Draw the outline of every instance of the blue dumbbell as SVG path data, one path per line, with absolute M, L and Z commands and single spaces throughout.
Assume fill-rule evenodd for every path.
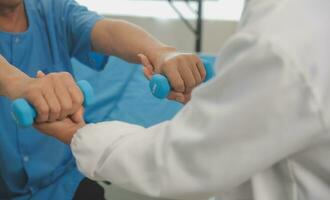
M 21 98 L 16 100 L 12 103 L 12 113 L 14 118 L 18 125 L 22 126 L 23 127 L 27 127 L 31 126 L 34 122 L 35 118 L 37 117 L 37 113 L 36 111 L 31 104 L 29 104 L 26 100 Z M 92 86 L 87 81 L 83 80 L 77 82 L 77 84 L 82 92 L 84 97 L 84 101 L 83 106 L 88 106 L 92 104 L 94 99 L 94 94 Z
M 149 83 L 149 86 L 151 91 L 154 96 L 160 99 L 162 99 L 166 98 L 169 94 L 171 90 L 170 84 L 168 80 L 165 76 L 158 74 L 154 75 L 153 75 Z M 206 77 L 204 81 L 205 82 L 211 79 L 215 74 L 212 63 L 211 63 L 207 61 L 203 60 L 206 72 Z

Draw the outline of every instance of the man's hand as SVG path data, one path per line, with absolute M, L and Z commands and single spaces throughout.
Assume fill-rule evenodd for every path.
M 202 62 L 197 55 L 193 54 L 179 53 L 175 49 L 167 47 L 163 47 L 165 48 L 153 49 L 148 52 L 153 52 L 145 55 L 141 54 L 138 55 L 141 61 L 144 66 L 144 74 L 149 80 L 153 74 L 157 73 L 165 75 L 168 79 L 172 88 L 172 90 L 168 98 L 169 99 L 178 101 L 182 103 L 187 103 L 190 99 L 192 90 L 201 83 L 202 83 L 206 76 L 206 72 L 204 66 Z
M 51 73 L 47 75 L 43 74 L 42 72 L 38 72 L 37 78 L 31 78 L 26 76 L 18 80 L 13 81 L 11 84 L 9 91 L 8 89 L 9 98 L 13 99 L 20 98 L 25 98 L 30 103 L 34 106 L 38 114 L 36 121 L 37 123 L 46 122 L 53 122 L 57 120 L 63 120 L 68 116 L 76 113 L 81 106 L 83 102 L 83 95 L 74 80 L 71 74 L 66 72 L 56 73 Z
M 85 122 L 83 118 L 83 115 L 84 111 L 83 107 L 80 107 L 78 111 L 72 115 L 65 118 L 60 121 L 51 122 L 37 123 L 34 124 L 34 127 L 41 132 L 47 135 L 54 137 L 59 140 L 63 142 L 63 143 L 70 144 L 73 137 L 77 130 L 82 127 L 85 126 Z

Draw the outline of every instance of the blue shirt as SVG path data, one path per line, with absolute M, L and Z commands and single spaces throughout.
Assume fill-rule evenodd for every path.
M 14 33 L 0 32 L 0 54 L 4 56 L 9 62 L 30 76 L 35 76 L 37 71 L 41 70 L 47 73 L 51 72 L 62 71 L 72 72 L 71 57 L 75 57 L 79 60 L 88 65 L 97 69 L 99 68 L 90 56 L 91 48 L 91 31 L 96 22 L 102 18 L 95 13 L 89 11 L 72 0 L 24 0 L 26 12 L 28 17 L 28 29 L 22 33 Z M 32 128 L 24 128 L 17 127 L 11 116 L 11 112 L 10 107 L 11 101 L 4 97 L 0 97 L 0 199 L 49 199 L 59 200 L 72 199 L 76 189 L 83 177 L 76 169 L 75 162 L 68 146 L 50 137 L 44 135 Z

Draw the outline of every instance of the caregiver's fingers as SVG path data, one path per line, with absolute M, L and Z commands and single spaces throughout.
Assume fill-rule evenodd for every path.
M 189 102 L 191 98 L 191 93 L 187 94 L 184 94 L 179 92 L 171 91 L 167 98 L 170 100 L 173 100 L 179 102 L 183 104 L 185 104 Z
M 54 137 L 59 140 L 63 142 L 63 143 L 70 144 L 73 136 L 77 131 L 77 130 L 83 126 L 83 125 L 75 123 L 71 118 L 68 117 L 60 121 L 48 122 L 39 123 L 35 123 L 33 126 L 42 133 Z
M 152 76 L 154 73 L 154 68 L 153 66 L 147 57 L 143 54 L 138 54 L 138 56 L 142 65 L 143 65 L 143 69 L 145 77 L 150 80 Z
M 145 77 L 149 80 L 152 78 L 153 73 L 149 68 L 145 67 L 143 67 L 143 72 Z

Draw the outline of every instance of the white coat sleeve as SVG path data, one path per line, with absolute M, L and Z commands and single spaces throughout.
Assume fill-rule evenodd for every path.
M 179 199 L 201 199 L 237 186 L 249 179 L 258 172 L 267 168 L 281 160 L 314 144 L 320 140 L 326 132 L 322 119 L 322 112 L 304 73 L 303 66 L 298 66 L 291 57 L 269 40 L 261 38 L 257 39 L 247 34 L 239 33 L 226 46 L 221 55 L 221 60 L 218 64 L 219 72 L 213 80 L 195 90 L 191 101 L 177 114 L 173 120 L 165 122 L 147 129 L 141 127 L 120 122 L 107 122 L 99 124 L 90 125 L 78 131 L 73 140 L 71 146 L 79 168 L 88 177 L 99 180 L 107 180 L 126 189 L 152 196 Z

